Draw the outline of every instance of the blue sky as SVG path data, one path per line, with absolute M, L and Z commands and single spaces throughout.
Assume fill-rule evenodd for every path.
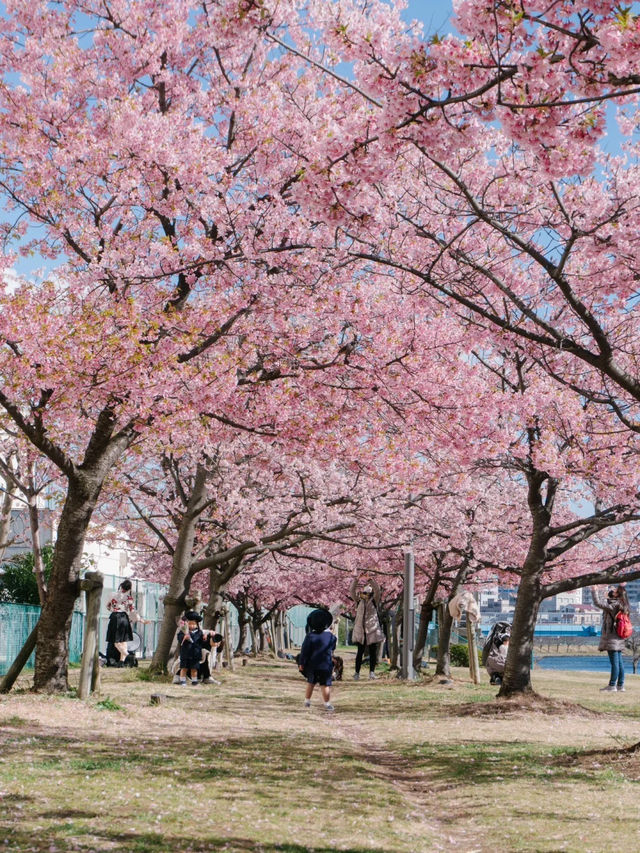
M 409 0 L 409 5 L 406 13 L 406 17 L 419 19 L 424 23 L 425 33 L 427 35 L 437 32 L 441 34 L 450 30 L 449 21 L 452 15 L 452 0 Z

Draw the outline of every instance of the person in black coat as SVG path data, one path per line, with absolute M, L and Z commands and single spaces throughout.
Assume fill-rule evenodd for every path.
M 209 652 L 209 654 L 204 654 L 199 673 L 203 684 L 220 684 L 221 682 L 212 677 L 212 671 L 215 667 L 218 659 L 224 648 L 224 640 L 221 634 L 210 631 L 205 631 L 202 646 L 203 649 Z
M 333 652 L 336 646 L 337 638 L 329 629 L 333 622 L 333 617 L 328 610 L 319 609 L 310 614 L 308 621 L 309 632 L 304 639 L 298 659 L 299 669 L 305 677 L 307 682 L 304 705 L 310 708 L 312 695 L 316 683 L 320 685 L 325 709 L 332 712 L 334 708 L 330 701 L 330 690 L 332 682 L 333 662 Z
M 177 638 L 180 651 L 180 663 L 179 682 L 181 686 L 185 686 L 188 672 L 190 673 L 191 685 L 199 685 L 198 677 L 202 656 L 204 635 L 199 626 L 202 617 L 195 611 L 189 611 L 184 614 L 182 626 L 178 633 Z

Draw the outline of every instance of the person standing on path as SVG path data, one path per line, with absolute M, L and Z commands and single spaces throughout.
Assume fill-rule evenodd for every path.
M 600 690 L 604 692 L 625 691 L 624 683 L 625 675 L 622 657 L 622 653 L 625 647 L 625 639 L 619 636 L 616 629 L 616 616 L 622 612 L 628 615 L 630 611 L 628 599 L 624 585 L 619 585 L 608 590 L 606 601 L 602 601 L 598 592 L 595 588 L 591 587 L 592 598 L 594 605 L 603 610 L 603 617 L 599 650 L 608 652 L 611 668 L 609 684 Z
M 376 679 L 375 672 L 377 660 L 377 652 L 378 644 L 384 641 L 384 635 L 380 622 L 378 610 L 381 599 L 381 590 L 376 581 L 370 578 L 366 582 L 363 588 L 358 593 L 358 578 L 354 577 L 350 589 L 350 596 L 356 604 L 355 621 L 351 639 L 357 644 L 354 679 L 358 681 L 365 650 L 369 651 L 369 679 Z
M 309 630 L 304 639 L 298 659 L 299 669 L 307 680 L 307 684 L 304 703 L 305 708 L 310 708 L 312 695 L 316 683 L 320 685 L 325 710 L 333 712 L 334 708 L 330 701 L 330 688 L 332 683 L 333 663 L 333 653 L 338 639 L 330 629 L 334 619 L 328 610 L 318 609 L 309 614 L 308 623 Z

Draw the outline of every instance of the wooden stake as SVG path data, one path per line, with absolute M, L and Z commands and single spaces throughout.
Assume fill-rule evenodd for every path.
M 36 623 L 20 651 L 9 669 L 0 683 L 0 693 L 8 693 L 11 689 L 35 648 L 36 647 L 37 631 L 38 624 Z
M 474 684 L 480 684 L 481 682 L 479 669 L 477 643 L 475 625 L 471 620 L 467 612 L 466 626 L 468 646 L 470 675 L 471 679 Z
M 85 699 L 99 682 L 98 661 L 98 630 L 99 616 L 104 579 L 102 574 L 98 572 L 87 572 L 84 579 L 80 583 L 80 588 L 85 590 L 87 602 L 86 607 L 85 630 L 78 694 L 80 699 Z

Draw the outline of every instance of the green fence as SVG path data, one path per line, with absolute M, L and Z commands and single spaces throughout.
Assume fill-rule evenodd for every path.
M 39 618 L 41 608 L 37 606 L 31 606 L 15 604 L 0 603 L 0 676 L 6 673 L 20 651 Z M 69 658 L 71 663 L 78 663 L 81 659 L 83 636 L 84 615 L 79 611 L 74 611 L 72 618 L 72 624 L 69 642 Z M 34 654 L 28 661 L 27 667 L 33 668 L 34 663 Z
M 38 620 L 41 607 L 17 604 L 0 603 L 0 676 L 6 674 Z M 142 642 L 137 656 L 151 658 L 156 645 L 163 613 L 162 599 L 167 586 L 133 579 L 133 593 L 138 612 L 150 621 L 148 625 L 135 624 L 134 629 L 140 634 Z M 297 605 L 287 611 L 287 638 L 292 645 L 301 645 L 304 638 L 306 619 L 312 608 Z M 82 650 L 85 609 L 78 609 L 73 613 L 69 647 L 69 663 L 80 663 Z M 99 618 L 99 647 L 102 652 L 106 652 L 106 631 L 109 615 L 106 606 L 107 601 L 123 578 L 106 575 Z M 235 606 L 229 605 L 229 619 L 233 648 L 239 640 L 238 614 Z M 84 594 L 77 601 L 78 608 L 84 608 Z M 32 668 L 34 664 L 33 654 L 26 667 Z

